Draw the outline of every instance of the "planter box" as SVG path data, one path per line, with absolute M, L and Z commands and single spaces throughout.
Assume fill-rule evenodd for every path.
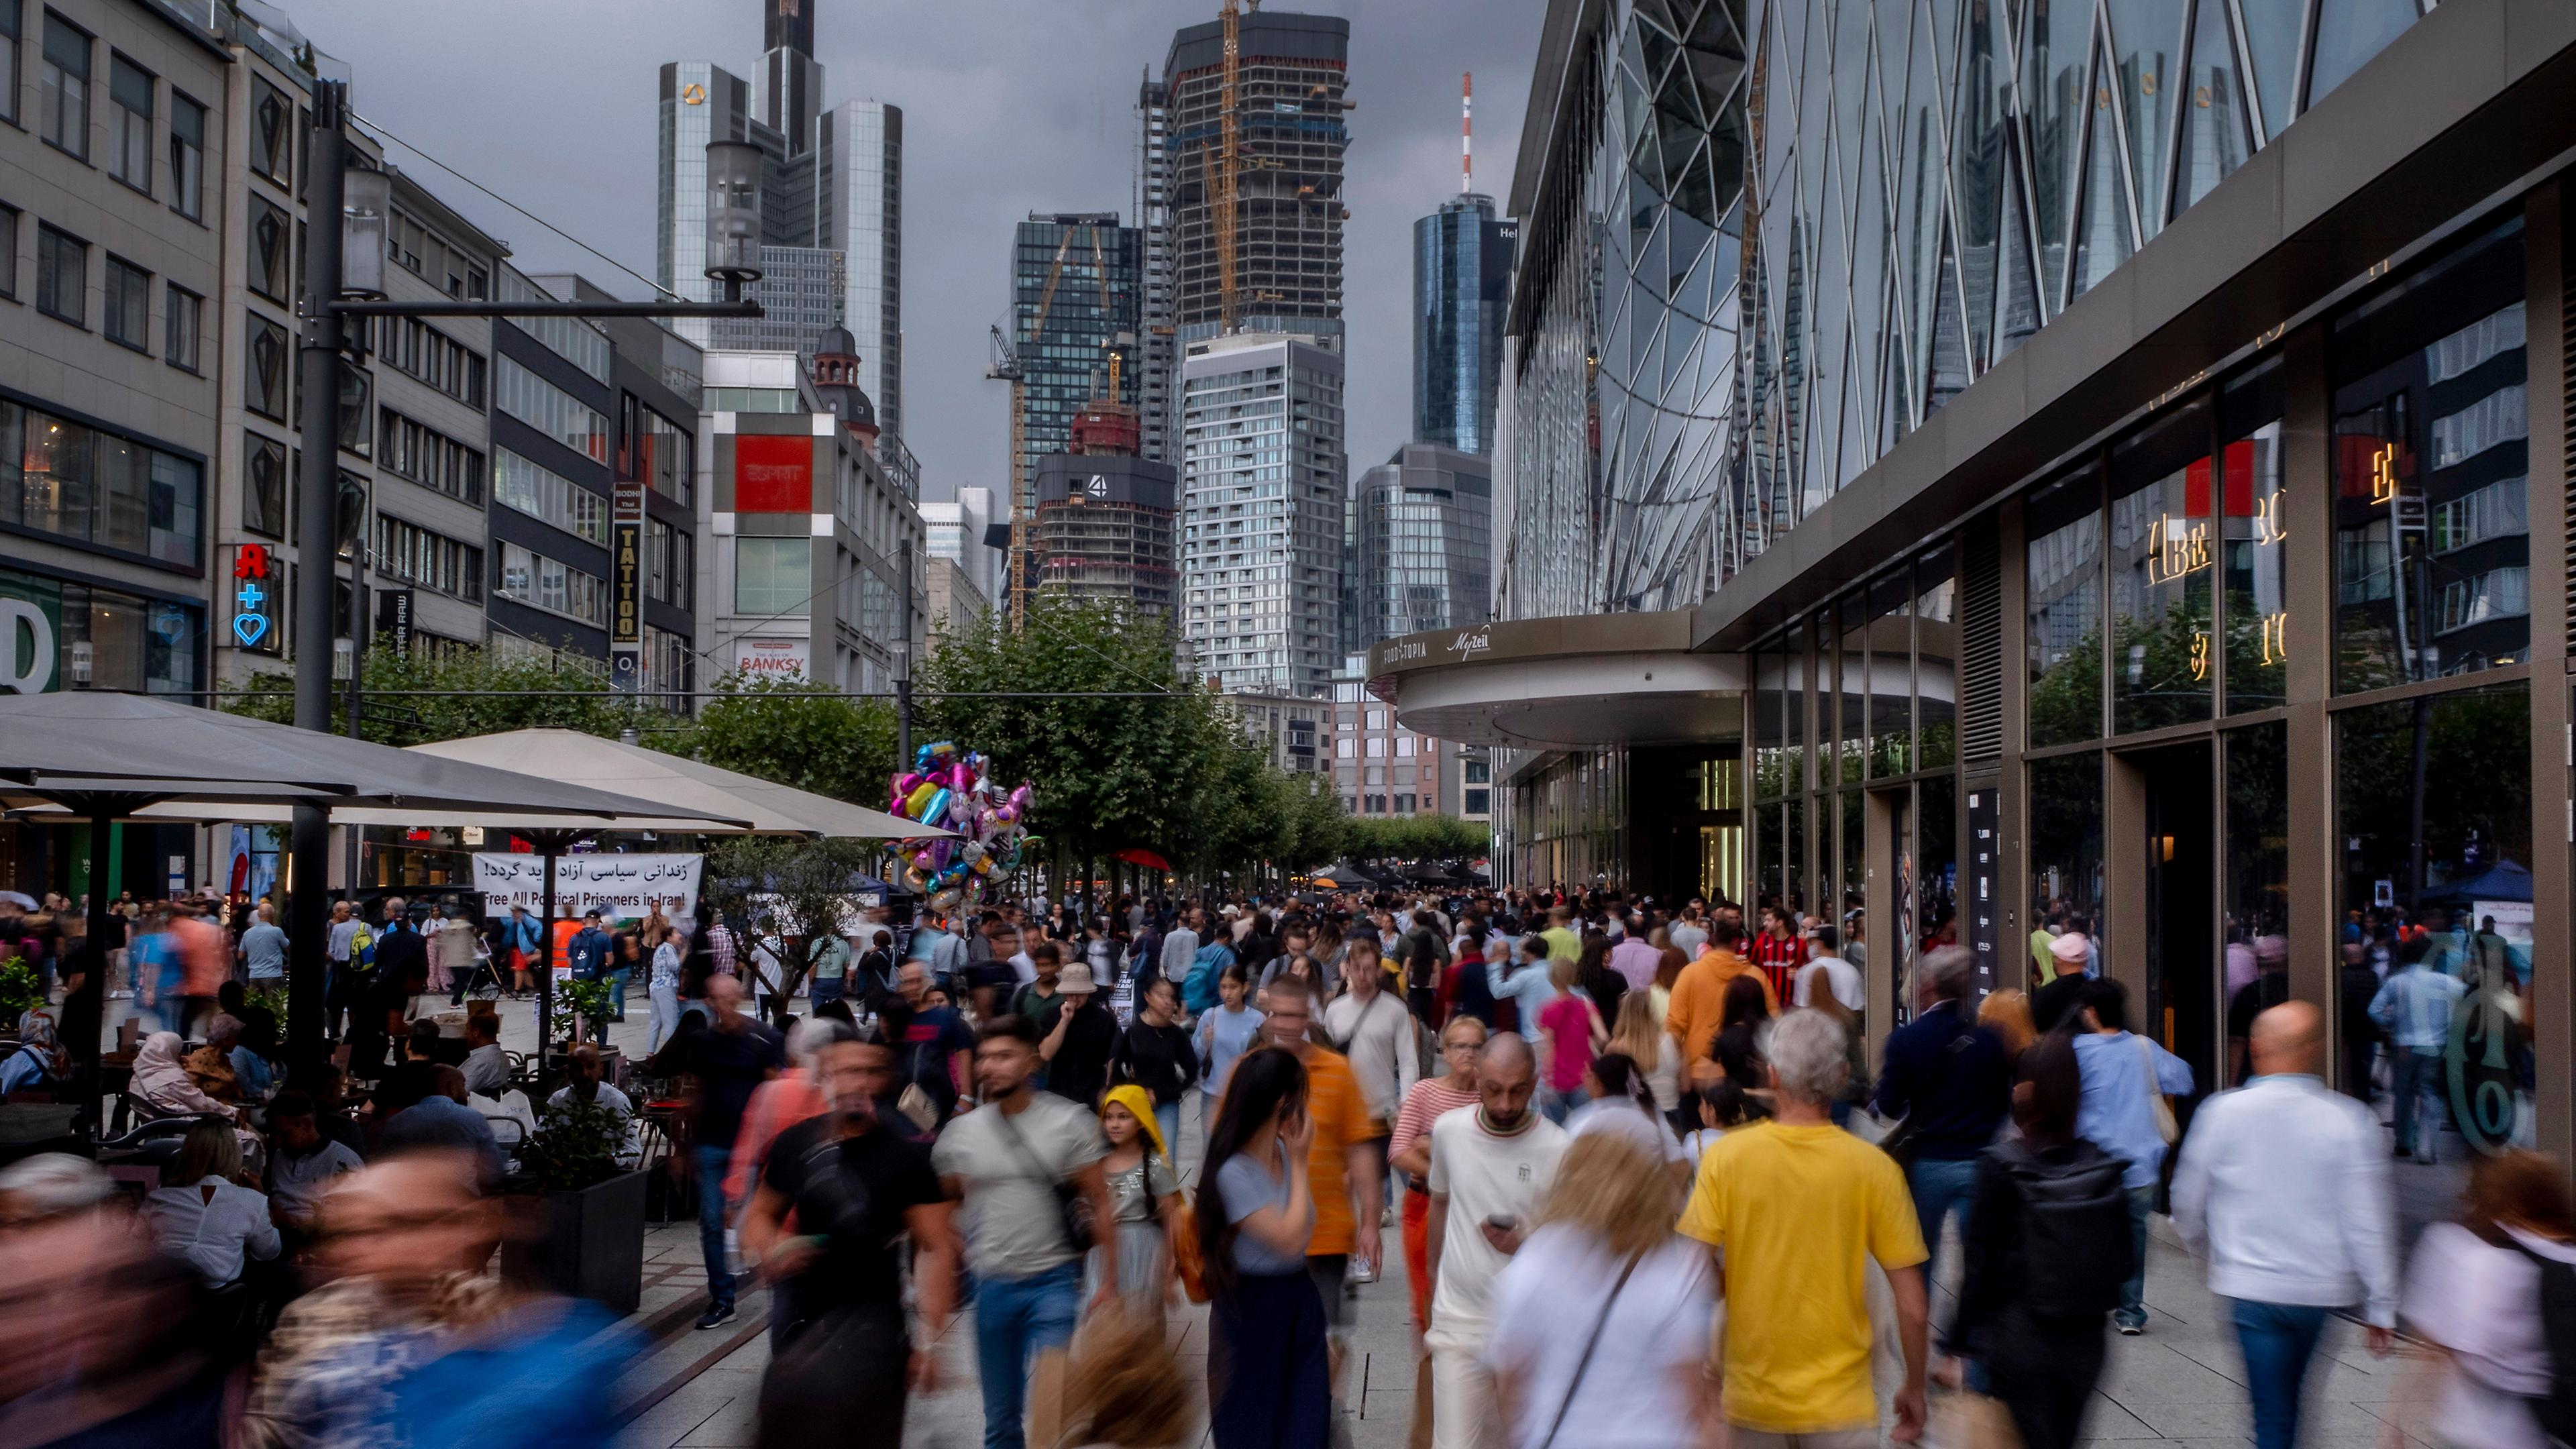
M 522 1199 L 531 1207 L 533 1233 L 504 1245 L 504 1268 L 522 1281 L 537 1283 L 552 1291 L 596 1301 L 621 1317 L 636 1312 L 640 1302 L 646 1197 L 646 1173 L 635 1168 L 583 1190 L 548 1192 Z

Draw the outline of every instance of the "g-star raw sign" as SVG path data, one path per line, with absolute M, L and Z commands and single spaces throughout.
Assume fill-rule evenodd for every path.
M 701 854 L 587 854 L 560 856 L 556 863 L 556 918 L 577 920 L 588 911 L 597 910 L 605 917 L 640 921 L 657 905 L 671 921 L 685 921 L 694 914 L 703 863 Z M 543 912 L 545 861 L 538 855 L 480 852 L 474 855 L 474 887 L 486 896 L 488 912 L 500 916 L 517 904 L 535 915 Z

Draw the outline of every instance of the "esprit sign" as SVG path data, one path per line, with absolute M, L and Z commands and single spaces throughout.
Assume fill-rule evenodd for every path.
M 735 512 L 808 514 L 813 506 L 813 438 L 808 435 L 776 435 L 744 434 L 735 438 Z

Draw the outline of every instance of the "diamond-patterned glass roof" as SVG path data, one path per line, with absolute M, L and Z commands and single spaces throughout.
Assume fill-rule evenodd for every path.
M 2313 103 L 2392 41 L 2433 0 L 1611 0 L 1603 25 L 1576 38 L 1521 257 L 1514 481 L 1500 587 L 1505 618 L 1679 606 L 1704 596 L 2118 266 Z

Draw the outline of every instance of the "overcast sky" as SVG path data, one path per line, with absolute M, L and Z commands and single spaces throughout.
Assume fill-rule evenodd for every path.
M 1138 126 L 1133 102 L 1146 66 L 1158 72 L 1175 28 L 1216 17 L 1211 0 L 814 0 L 828 102 L 867 97 L 900 105 L 907 119 L 904 311 L 909 442 L 923 464 L 925 497 L 948 498 L 959 485 L 1002 486 L 1007 448 L 1006 389 L 983 379 L 988 325 L 1005 318 L 1011 228 L 1030 211 L 1117 210 L 1132 217 Z M 319 47 L 350 64 L 357 111 L 645 277 L 654 270 L 657 68 L 665 61 L 703 58 L 756 81 L 761 40 L 760 0 L 285 0 L 285 7 Z M 1405 441 L 1410 422 L 1410 225 L 1458 190 L 1458 77 L 1476 74 L 1478 190 L 1506 197 L 1545 0 L 1306 0 L 1293 8 L 1352 19 L 1345 312 L 1349 338 L 1352 468 L 1373 466 Z M 396 159 L 511 246 L 525 271 L 576 269 L 626 295 L 647 289 L 526 221 L 396 152 Z

